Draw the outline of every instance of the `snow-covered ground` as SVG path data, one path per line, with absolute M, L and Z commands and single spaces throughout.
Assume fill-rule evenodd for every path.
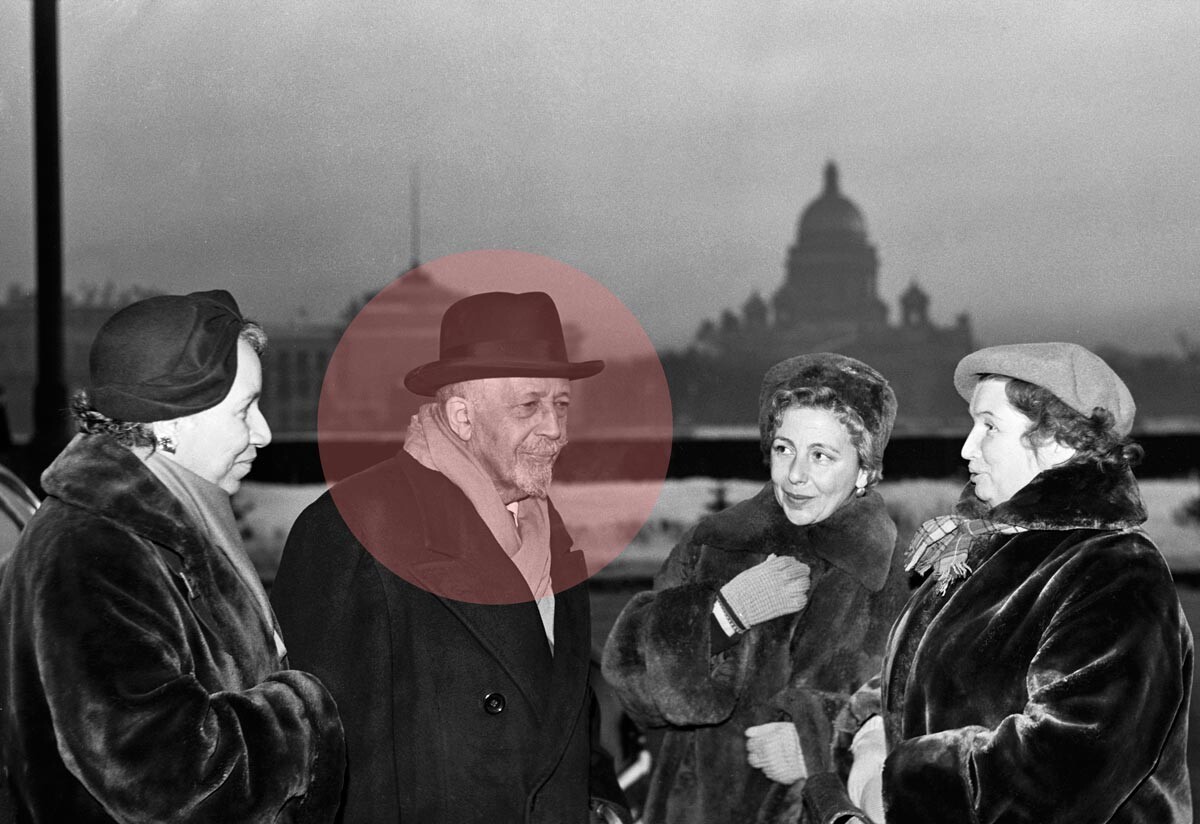
M 761 481 L 719 481 L 709 478 L 666 480 L 650 517 L 631 541 L 613 537 L 631 534 L 634 528 L 620 518 L 620 513 L 641 508 L 648 487 L 637 483 L 557 484 L 551 494 L 579 548 L 591 559 L 608 557 L 622 548 L 614 546 L 614 540 L 628 544 L 619 557 L 605 568 L 601 575 L 638 577 L 652 575 L 681 534 L 710 509 L 721 493 L 728 505 L 753 495 L 761 486 Z M 324 485 L 282 485 L 246 482 L 235 500 L 251 533 L 247 543 L 263 578 L 272 579 L 288 530 L 300 511 L 324 491 Z M 1200 572 L 1200 525 L 1183 523 L 1178 516 L 1187 501 L 1200 497 L 1200 482 L 1193 480 L 1150 480 L 1141 481 L 1141 488 L 1149 513 L 1147 529 L 1175 572 Z M 880 490 L 897 525 L 903 544 L 923 519 L 948 512 L 960 492 L 959 482 L 951 480 L 904 480 L 881 483 Z

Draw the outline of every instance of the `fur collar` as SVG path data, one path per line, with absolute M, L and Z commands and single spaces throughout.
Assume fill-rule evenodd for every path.
M 111 521 L 130 531 L 179 554 L 186 563 L 198 560 L 205 548 L 198 528 L 188 517 L 181 502 L 165 487 L 132 451 L 106 435 L 77 435 L 43 473 L 41 480 L 47 495 Z
M 1108 468 L 1095 461 L 1069 461 L 1040 473 L 1009 500 L 988 511 L 986 504 L 975 497 L 973 483 L 967 484 L 955 509 L 956 513 L 971 518 L 988 517 L 994 520 L 1031 529 L 1129 529 L 1144 522 L 1147 516 L 1136 481 L 1128 468 Z
M 761 551 L 764 546 L 789 546 L 802 541 L 807 542 L 818 556 L 850 575 L 872 592 L 880 590 L 887 578 L 896 538 L 896 528 L 887 513 L 883 499 L 873 490 L 861 498 L 853 497 L 825 520 L 806 526 L 797 526 L 788 521 L 774 496 L 772 484 L 768 483 L 755 496 L 705 519 L 696 527 L 694 541 L 730 551 Z

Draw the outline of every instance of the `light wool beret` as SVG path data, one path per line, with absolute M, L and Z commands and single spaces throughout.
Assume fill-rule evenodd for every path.
M 994 374 L 1016 378 L 1047 389 L 1069 406 L 1085 416 L 1091 416 L 1097 406 L 1113 414 L 1115 432 L 1123 437 L 1131 431 L 1136 409 L 1134 401 L 1126 385 L 1104 360 L 1083 347 L 1072 343 L 1050 342 L 1005 345 L 986 348 L 968 355 L 959 362 L 954 373 L 954 385 L 961 396 L 969 402 L 981 375 Z

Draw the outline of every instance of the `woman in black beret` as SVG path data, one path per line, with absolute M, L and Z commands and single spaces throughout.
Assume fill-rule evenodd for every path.
M 100 330 L 90 353 L 90 387 L 74 403 L 80 432 L 42 475 L 47 498 L 26 528 L 0 579 L 0 740 L 6 789 L 21 821 L 332 822 L 337 809 L 344 766 L 342 727 L 333 700 L 316 677 L 287 668 L 285 648 L 261 583 L 242 545 L 229 502 L 271 432 L 260 411 L 262 330 L 242 317 L 232 296 L 222 290 L 146 299 L 117 312 Z
M 1193 821 L 1185 748 L 1193 661 L 1192 641 L 1166 562 L 1141 526 L 1147 516 L 1131 469 L 1142 453 L 1129 439 L 1136 406 L 1125 384 L 1101 358 L 1074 344 L 1042 343 L 990 347 L 961 360 L 953 379 L 975 422 L 961 450 L 971 477 L 953 513 L 926 521 L 910 545 L 908 567 L 929 576 L 907 605 L 893 628 L 882 676 L 881 714 L 867 719 L 855 740 L 850 795 L 874 809 L 873 820 L 894 824 L 988 822 L 1019 824 L 1182 824 Z M 867 816 L 836 797 L 830 776 L 820 776 L 808 788 L 822 822 L 865 821 Z
M 794 356 L 772 367 L 764 377 L 759 399 L 760 442 L 772 478 L 756 496 L 703 520 L 681 539 L 656 577 L 653 590 L 634 596 L 617 619 L 604 650 L 603 671 L 631 715 L 642 727 L 663 729 L 643 818 L 647 824 L 691 824 L 695 822 L 796 822 L 806 775 L 830 769 L 832 724 L 854 689 L 879 668 L 887 630 L 907 591 L 898 557 L 893 561 L 896 531 L 874 486 L 881 476 L 882 457 L 896 414 L 896 398 L 885 380 L 865 363 L 834 353 Z

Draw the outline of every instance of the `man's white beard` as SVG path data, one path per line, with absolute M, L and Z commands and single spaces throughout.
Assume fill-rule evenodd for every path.
M 548 460 L 524 453 L 519 453 L 514 469 L 514 480 L 518 488 L 527 495 L 538 498 L 547 498 L 552 480 L 553 465 L 556 457 Z
M 537 451 L 528 450 L 518 451 L 513 472 L 515 485 L 528 496 L 539 498 L 547 498 L 550 489 L 554 464 L 567 442 L 566 436 L 556 440 L 542 439 Z

